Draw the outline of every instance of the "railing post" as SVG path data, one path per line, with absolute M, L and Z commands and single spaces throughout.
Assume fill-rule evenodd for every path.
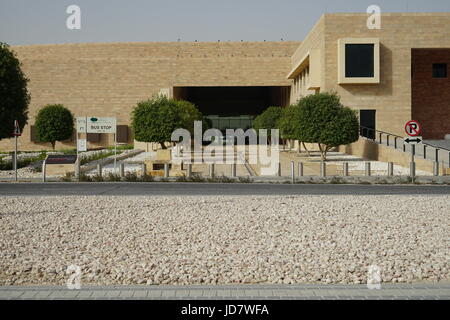
M 433 161 L 433 174 L 434 176 L 438 176 L 439 174 L 439 162 L 435 161 L 434 163 Z
M 365 162 L 365 175 L 367 176 L 371 176 L 371 163 L 369 162 Z
M 119 173 L 121 178 L 123 178 L 125 175 L 125 166 L 123 162 L 121 162 L 119 166 Z
M 298 165 L 298 176 L 301 177 L 305 174 L 304 173 L 303 162 L 299 162 Z
M 382 134 L 380 131 L 379 136 L 379 144 L 382 144 Z
M 145 177 L 147 173 L 147 167 L 145 163 L 142 163 L 141 166 L 141 173 L 142 177 Z
M 427 160 L 426 159 L 426 145 L 423 145 L 423 159 Z
M 394 174 L 394 163 L 392 162 L 388 162 L 388 176 L 393 176 Z
M 343 176 L 349 176 L 349 169 L 348 162 L 344 162 L 343 165 Z
M 44 160 L 42 166 L 42 182 L 46 182 L 46 160 Z
M 209 166 L 209 176 L 212 178 L 214 178 L 215 172 L 214 173 L 215 169 L 214 163 L 210 163 Z
M 395 135 L 394 140 L 394 148 L 397 149 L 397 138 Z
M 164 178 L 168 178 L 169 176 L 169 163 L 164 163 Z
M 385 142 L 387 142 L 387 146 L 389 146 L 389 139 L 390 135 L 388 133 L 386 137 L 387 141 Z
M 281 162 L 278 162 L 278 166 L 277 175 L 279 178 L 281 175 Z
M 320 175 L 321 177 L 325 177 L 326 175 L 326 164 L 323 160 L 320 164 Z
M 293 185 L 295 182 L 295 165 L 294 161 L 291 161 L 291 181 Z
M 189 179 L 192 175 L 192 165 L 191 163 L 187 163 L 187 176 Z

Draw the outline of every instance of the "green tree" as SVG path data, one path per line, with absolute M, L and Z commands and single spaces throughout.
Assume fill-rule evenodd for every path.
M 300 141 L 310 143 L 317 143 L 320 151 L 322 160 L 326 160 L 327 152 L 331 149 L 340 145 L 349 144 L 358 140 L 359 136 L 359 123 L 355 112 L 349 108 L 342 105 L 339 96 L 335 93 L 317 93 L 319 94 L 310 95 L 303 98 L 298 102 L 299 109 L 299 124 L 297 128 L 296 138 Z
M 253 123 L 253 127 L 257 132 L 261 129 L 267 129 L 268 131 L 268 136 L 270 136 L 270 130 L 273 129 L 278 129 L 278 121 L 282 115 L 283 111 L 283 108 L 274 106 L 273 106 L 266 109 L 259 115 L 254 119 Z
M 54 151 L 56 141 L 61 141 L 69 139 L 72 136 L 74 128 L 74 118 L 71 112 L 61 104 L 56 104 L 54 105 L 48 105 L 43 107 L 38 113 L 35 123 L 37 140 L 41 142 L 50 142 Z
M 163 149 L 166 149 L 165 142 L 170 141 L 171 139 L 172 132 L 178 128 L 182 128 L 186 124 L 187 118 L 181 111 L 179 104 L 176 100 L 167 98 L 163 96 L 157 96 L 149 100 L 140 102 L 139 103 L 132 113 L 132 127 L 136 141 L 159 143 Z
M 204 121 L 202 113 L 201 113 L 195 105 L 190 102 L 183 100 L 175 100 L 176 103 L 179 109 L 180 114 L 182 119 L 182 128 L 186 129 L 192 134 L 194 134 L 194 122 L 197 121 Z M 207 130 L 204 127 L 203 130 Z M 205 125 L 205 123 L 202 124 Z
M 0 139 L 11 137 L 14 129 L 14 121 L 18 120 L 21 131 L 29 119 L 27 110 L 30 99 L 27 89 L 27 84 L 28 80 L 24 75 L 21 69 L 21 63 L 16 57 L 13 51 L 11 51 L 8 45 L 0 42 Z

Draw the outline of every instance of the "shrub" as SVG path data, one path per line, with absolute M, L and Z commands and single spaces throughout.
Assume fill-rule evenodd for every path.
M 120 181 L 122 180 L 119 174 L 114 173 L 112 172 L 108 172 L 108 173 L 105 178 L 106 181 L 115 182 Z
M 8 45 L 0 42 L 0 139 L 11 137 L 14 129 L 14 121 L 17 120 L 21 131 L 27 122 L 28 118 L 28 105 L 30 101 L 30 96 L 27 90 L 27 84 L 28 80 L 23 73 L 21 69 L 21 63 L 16 57 L 14 52 L 10 49 Z
M 57 104 L 55 105 L 48 105 L 42 108 L 37 115 L 35 124 L 36 128 L 36 137 L 39 142 L 50 142 L 54 151 L 56 141 L 61 141 L 69 139 L 72 135 L 73 131 L 74 119 L 72 113 L 62 105 Z
M 310 95 L 303 98 L 298 102 L 299 110 L 299 120 L 297 130 L 295 133 L 295 138 L 302 142 L 317 143 L 320 151 L 322 160 L 326 160 L 326 155 L 329 150 L 340 145 L 349 144 L 358 140 L 359 136 L 359 123 L 355 111 L 342 105 L 338 96 L 334 93 L 317 93 L 319 94 Z
M 163 96 L 157 96 L 150 100 L 139 102 L 137 106 L 132 113 L 132 126 L 135 138 L 138 141 L 159 143 L 163 149 L 166 149 L 165 142 L 171 141 L 171 136 L 173 131 L 179 128 L 184 128 L 192 132 L 194 128 L 194 120 L 202 121 L 202 115 L 194 105 L 186 101 L 180 100 L 170 99 Z
M 134 172 L 126 172 L 124 179 L 125 181 L 130 182 L 136 182 L 138 181 L 138 177 L 136 173 Z
M 284 110 L 280 107 L 269 107 L 262 113 L 255 118 L 253 122 L 253 127 L 258 133 L 260 129 L 267 129 L 268 131 L 268 135 L 269 137 L 271 133 L 270 129 L 278 129 L 278 122 Z

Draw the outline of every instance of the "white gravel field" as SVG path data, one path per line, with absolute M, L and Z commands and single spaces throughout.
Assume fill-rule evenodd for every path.
M 0 197 L 0 285 L 64 285 L 68 277 L 65 270 L 72 264 L 80 266 L 82 271 L 81 283 L 103 285 L 126 284 L 183 284 L 296 283 L 366 283 L 368 266 L 375 265 L 380 267 L 382 282 L 413 282 L 450 280 L 450 196 L 228 196 L 166 197 L 122 196 Z

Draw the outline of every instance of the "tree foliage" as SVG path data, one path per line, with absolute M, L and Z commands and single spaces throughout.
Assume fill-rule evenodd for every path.
M 194 121 L 202 121 L 202 115 L 195 105 L 186 101 L 173 99 L 162 96 L 157 96 L 149 100 L 140 102 L 132 113 L 132 125 L 134 136 L 137 141 L 159 143 L 164 150 L 166 147 L 164 143 L 171 140 L 171 136 L 173 131 L 179 128 L 184 128 L 193 133 L 194 125 Z
M 56 104 L 54 105 L 48 105 L 43 107 L 38 113 L 35 123 L 37 140 L 41 142 L 50 142 L 54 150 L 56 141 L 61 141 L 69 139 L 73 135 L 74 118 L 71 112 L 61 104 Z
M 343 106 L 338 95 L 334 93 L 321 93 L 310 95 L 303 98 L 298 102 L 299 112 L 299 119 L 296 136 L 299 141 L 310 143 L 317 143 L 321 152 L 322 159 L 326 161 L 326 155 L 329 150 L 340 145 L 348 144 L 357 141 L 359 137 L 359 123 L 355 111 Z
M 297 135 L 299 120 L 299 114 L 300 108 L 296 105 L 291 105 L 282 109 L 282 113 L 277 123 L 277 127 L 279 128 L 281 137 L 284 139 L 297 139 Z
M 0 42 L 0 139 L 11 137 L 14 129 L 14 121 L 18 120 L 21 131 L 27 122 L 28 118 L 28 114 L 27 110 L 30 99 L 27 89 L 27 84 L 28 80 L 24 75 L 21 69 L 21 63 L 16 57 L 13 51 L 11 51 L 8 45 Z
M 273 106 L 266 109 L 259 115 L 254 119 L 253 123 L 253 127 L 257 132 L 261 129 L 267 129 L 268 131 L 268 136 L 270 136 L 270 130 L 273 129 L 278 129 L 278 121 L 282 115 L 283 109 L 280 107 Z

